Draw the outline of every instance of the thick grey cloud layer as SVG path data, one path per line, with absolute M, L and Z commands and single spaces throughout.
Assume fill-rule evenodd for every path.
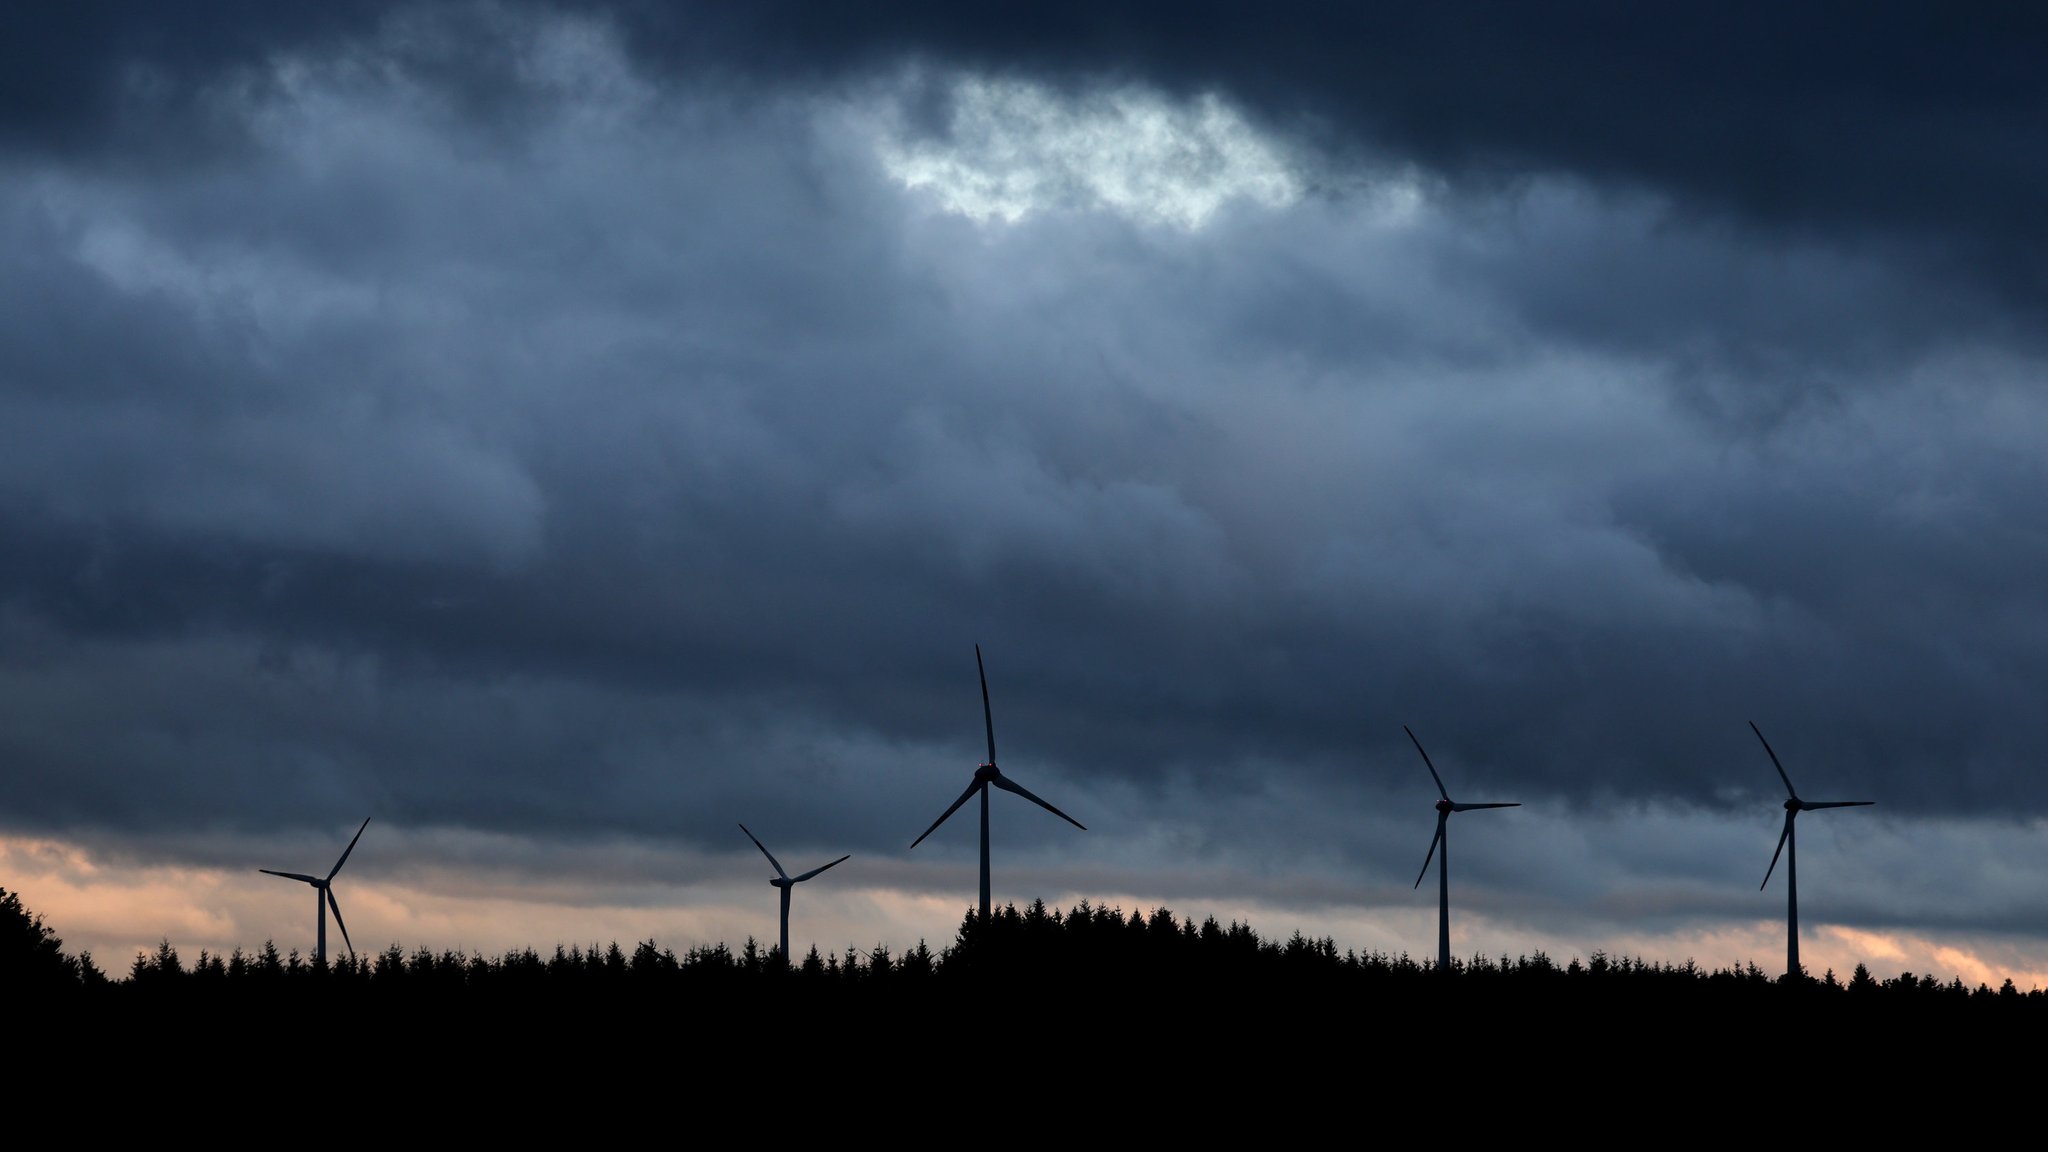
M 371 810 L 408 824 L 546 835 L 676 837 L 724 850 L 751 812 L 836 849 L 895 854 L 964 786 L 981 749 L 972 645 L 985 646 L 1006 769 L 1093 827 L 1218 858 L 1312 860 L 1406 880 L 1427 840 L 1352 815 L 1428 799 L 1409 724 L 1459 792 L 1600 818 L 1639 803 L 1719 815 L 1764 809 L 1763 864 L 1778 784 L 1745 721 L 1757 720 L 1808 797 L 1880 799 L 1882 818 L 2041 816 L 2048 665 L 2039 336 L 2030 312 L 2039 152 L 2010 147 L 2039 102 L 2036 71 L 2000 68 L 2025 31 L 1865 13 L 1847 44 L 1811 9 L 1783 24 L 1624 9 L 1451 25 L 1455 8 L 1337 28 L 1235 17 L 1012 16 L 902 10 L 853 26 L 835 8 L 699 12 L 506 6 L 333 8 L 316 20 L 223 9 L 217 37 L 173 26 L 155 7 L 51 10 L 36 68 L 11 72 L 0 206 L 0 742 L 13 827 L 159 833 L 167 823 L 249 833 Z M 998 76 L 1082 111 L 1116 91 L 1186 111 L 1211 91 L 1250 115 L 1304 194 L 1226 201 L 1197 227 L 1133 215 L 1065 185 L 1009 224 L 971 221 L 891 173 L 889 150 L 968 148 L 961 81 Z M 1324 845 L 1278 817 L 1241 820 L 1278 796 L 1322 798 Z M 1004 813 L 1019 848 L 1064 843 L 1065 825 Z M 2000 894 L 1983 916 L 2005 930 L 2029 915 Z
M 513 15 L 569 13 L 606 18 L 654 75 L 804 87 L 920 60 L 1085 88 L 1106 79 L 1143 82 L 1180 95 L 1219 89 L 1274 123 L 1344 152 L 1398 155 L 1460 180 L 1488 182 L 1567 172 L 1606 186 L 1649 188 L 1682 205 L 1805 234 L 1865 239 L 1890 235 L 1956 275 L 1983 274 L 2002 288 L 2037 295 L 2043 233 L 2033 200 L 2046 172 L 2037 136 L 2048 88 L 2035 65 L 2048 20 L 2026 5 L 1963 8 L 1925 3 L 1781 5 L 1755 3 L 1646 7 L 1602 1 L 1534 7 L 1458 2 L 1399 8 L 1280 4 L 1259 7 L 1122 4 L 891 5 L 878 11 L 797 0 L 740 6 L 576 2 L 418 7 L 384 2 L 334 3 L 303 11 L 225 0 L 168 11 L 157 5 L 109 0 L 16 13 L 7 47 L 4 128 L 17 143 L 61 152 L 135 139 L 136 128 L 205 137 L 219 133 L 223 97 L 263 86 L 266 62 L 277 52 L 366 51 L 434 81 L 472 111 L 505 111 L 524 92 Z

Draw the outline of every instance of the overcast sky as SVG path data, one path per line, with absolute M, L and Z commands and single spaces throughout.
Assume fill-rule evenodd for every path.
M 1408 725 L 1457 799 L 1523 804 L 1451 820 L 1454 951 L 1783 965 L 1784 864 L 1760 892 L 1786 799 L 1754 720 L 1806 800 L 1875 800 L 1800 821 L 1806 964 L 2048 985 L 2048 391 L 2048 92 L 2041 15 L 2029 6 L 1644 4 L 1338 6 L 504 3 L 28 5 L 0 22 L 0 883 L 117 973 L 140 947 L 312 949 L 310 890 L 254 870 L 325 872 L 367 817 L 372 822 L 334 886 L 358 950 L 774 939 L 776 897 L 742 820 L 794 871 L 853 856 L 795 893 L 792 937 L 827 951 L 949 942 L 977 887 L 973 805 L 910 850 L 985 757 L 974 646 L 982 646 L 1003 772 L 1088 826 L 1081 831 L 1007 793 L 992 798 L 996 901 L 1111 902 L 1433 956 L 1435 877 L 1416 889 L 1438 798 Z

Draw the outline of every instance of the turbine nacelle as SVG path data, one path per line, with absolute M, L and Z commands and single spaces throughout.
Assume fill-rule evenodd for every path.
M 1442 799 L 1435 803 L 1434 807 L 1438 812 L 1447 814 L 1456 810 L 1456 805 L 1447 799 Z
M 1000 778 L 1002 774 L 994 763 L 983 763 L 977 769 L 973 778 L 976 784 L 990 783 Z

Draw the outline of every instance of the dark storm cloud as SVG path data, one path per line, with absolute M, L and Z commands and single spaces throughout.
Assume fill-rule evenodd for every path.
M 1732 4 L 1653 6 L 1608 2 L 1537 6 L 1466 2 L 1422 5 L 899 5 L 877 12 L 798 2 L 675 15 L 633 8 L 626 21 L 650 53 L 799 75 L 885 63 L 904 55 L 1085 85 L 1107 75 L 1187 93 L 1219 88 L 1279 124 L 1298 127 L 1338 148 L 1398 155 L 1460 181 L 1498 182 L 1532 174 L 1568 172 L 1598 184 L 1652 189 L 1683 205 L 1772 226 L 1791 236 L 1892 234 L 1926 247 L 1933 264 L 2036 298 L 2047 235 L 2035 206 L 2048 169 L 2039 141 L 2048 88 L 2033 62 L 2048 39 L 2048 17 L 2027 6 L 1957 8 L 1930 4 Z
M 349 7 L 310 21 L 223 7 L 214 39 L 151 7 L 65 9 L 9 118 L 0 221 L 0 732 L 13 822 L 145 831 L 173 818 L 245 831 L 380 815 L 413 827 L 670 838 L 744 854 L 732 821 L 797 831 L 773 843 L 894 855 L 964 787 L 982 748 L 972 646 L 984 645 L 1004 767 L 1094 830 L 1003 808 L 999 848 L 1145 869 L 1181 855 L 1245 864 L 1241 890 L 1311 905 L 1363 873 L 1399 902 L 1427 843 L 1431 785 L 1401 726 L 1413 725 L 1457 796 L 1530 804 L 1459 842 L 1478 900 L 1611 924 L 1641 913 L 1644 895 L 1611 879 L 1639 869 L 1672 917 L 1744 916 L 1774 833 L 1779 784 L 1745 720 L 1757 720 L 1808 797 L 1880 799 L 1867 824 L 1930 814 L 2040 813 L 2048 644 L 2039 434 L 2048 420 L 2024 315 L 1992 306 L 2037 236 L 2021 208 L 2039 153 L 2003 155 L 2040 81 L 1998 68 L 2018 29 L 1900 64 L 1911 21 L 1862 8 L 1853 43 L 1830 42 L 1818 17 L 1506 8 L 1481 21 L 1456 5 L 1377 15 L 886 8 L 615 9 Z M 1198 231 L 1136 222 L 1075 198 L 994 227 L 939 212 L 878 165 L 875 135 L 906 124 L 936 147 L 953 132 L 954 69 L 1181 93 L 1220 89 L 1291 133 L 1313 194 L 1284 208 L 1229 205 Z M 1670 834 L 1556 855 L 1562 812 L 1595 820 L 1645 803 L 1706 823 L 1757 816 L 1755 840 Z M 2031 906 L 1993 893 L 1968 915 L 2008 928 Z M 917 851 L 958 866 L 973 839 L 956 828 Z M 1843 900 L 1864 923 L 1894 915 L 1875 886 Z M 1959 836 L 1937 874 L 1974 883 Z M 1374 205 L 1388 184 L 1414 191 L 1408 217 Z M 1500 876 L 1552 893 L 1532 906 Z
M 1535 6 L 1461 2 L 1418 5 L 899 4 L 870 8 L 794 1 L 733 5 L 559 3 L 431 7 L 368 2 L 284 7 L 227 1 L 196 5 L 97 3 L 33 7 L 10 16 L 0 130 L 22 145 L 65 151 L 116 138 L 133 143 L 132 125 L 205 119 L 200 97 L 257 77 L 273 55 L 359 45 L 385 25 L 410 20 L 414 31 L 382 54 L 482 107 L 515 100 L 523 84 L 507 67 L 506 13 L 592 13 L 616 22 L 640 57 L 678 75 L 805 87 L 917 61 L 1082 85 L 1132 80 L 1182 94 L 1218 89 L 1279 125 L 1347 154 L 1394 155 L 1455 180 L 1489 183 L 1566 172 L 1597 185 L 1650 190 L 1684 207 L 1768 225 L 1784 237 L 1895 238 L 1945 274 L 2037 297 L 2047 235 L 2036 206 L 2048 169 L 2039 126 L 2048 110 L 2048 83 L 2035 63 L 2048 37 L 2048 17 L 2027 5 L 1821 4 L 1642 5 L 1606 2 Z
M 1136 239 L 1114 219 L 1046 218 L 993 238 L 946 219 L 913 224 L 872 175 L 818 188 L 796 105 L 658 127 L 680 104 L 591 136 L 569 115 L 527 145 L 576 159 L 542 178 L 501 160 L 424 162 L 448 128 L 413 126 L 405 95 L 360 93 L 296 139 L 307 155 L 143 193 L 91 180 L 16 202 L 18 278 L 11 426 L 28 434 L 9 458 L 16 606 L 81 634 L 154 638 L 214 631 L 379 658 L 395 679 L 502 675 L 675 693 L 763 710 L 755 735 L 797 716 L 883 741 L 974 741 L 973 642 L 987 643 L 1004 727 L 1028 726 L 1034 751 L 1078 777 L 1236 776 L 1260 759 L 1423 784 L 1398 725 L 1411 721 L 1450 762 L 1542 792 L 1714 795 L 1736 762 L 1772 784 L 1741 720 L 1761 704 L 1852 722 L 1865 746 L 1826 748 L 1829 765 L 1872 761 L 1930 804 L 1979 805 L 1982 791 L 1918 782 L 1909 769 L 1953 727 L 2002 733 L 1973 745 L 1993 765 L 2039 738 L 1991 718 L 2014 698 L 1994 660 L 1964 680 L 1921 659 L 1973 619 L 1902 629 L 1883 605 L 1943 586 L 1959 539 L 1896 537 L 1881 523 L 1894 494 L 1827 487 L 1889 451 L 1823 441 L 1764 470 L 1726 461 L 1658 397 L 1661 366 L 1593 365 L 1649 383 L 1580 384 L 1575 352 L 1535 356 L 1560 330 L 1529 300 L 1600 293 L 1605 269 L 1532 277 L 1551 255 L 1527 235 L 1584 231 L 1585 200 L 1540 198 L 1511 221 L 1446 217 L 1389 238 L 1329 208 Z M 423 819 L 466 807 L 475 818 L 610 819 L 599 792 L 586 810 L 483 784 L 596 757 L 659 759 L 587 733 L 632 728 L 574 714 L 492 752 L 457 753 L 478 732 L 421 708 L 401 714 L 429 753 L 365 746 L 349 755 L 408 780 L 462 779 L 415 795 Z M 2022 458 L 1976 460 L 1951 499 L 1997 526 L 2017 510 L 1979 501 L 2036 484 Z M 1639 260 L 1685 277 L 1703 257 L 1638 217 Z M 1839 257 L 1773 256 L 1797 275 L 1759 290 L 1798 308 Z M 222 198 L 309 221 L 252 245 Z M 327 137 L 374 140 L 349 158 L 345 205 L 332 197 Z M 1882 268 L 1861 270 L 1879 304 L 1908 312 L 1910 300 Z M 1871 666 L 1853 690 L 1834 689 L 1845 650 Z M 1816 569 L 1808 541 L 1824 528 L 1840 538 Z M 1955 721 L 1905 723 L 1907 698 Z M 677 760 L 717 772 L 730 759 L 678 750 Z M 1880 395 L 1867 427 L 1902 432 Z M 2023 597 L 2020 578 L 1971 594 Z M 658 139 L 676 159 L 632 158 Z
M 209 103 L 223 88 L 256 72 L 273 53 L 328 43 L 369 28 L 394 5 L 345 0 L 314 6 L 282 6 L 232 0 L 173 7 L 133 0 L 89 1 L 77 4 L 27 5 L 8 12 L 0 45 L 0 140 L 16 147 L 77 157 L 108 147 L 172 154 L 207 134 L 216 110 Z

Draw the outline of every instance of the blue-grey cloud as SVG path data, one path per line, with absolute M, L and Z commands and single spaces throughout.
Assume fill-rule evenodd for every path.
M 1040 13 L 1035 27 L 902 9 L 850 27 L 824 9 L 781 9 L 781 28 L 720 8 L 689 34 L 656 9 L 352 7 L 308 24 L 220 8 L 232 37 L 179 39 L 147 8 L 102 27 L 55 14 L 50 67 L 18 81 L 73 93 L 8 112 L 0 225 L 0 749 L 13 828 L 151 837 L 169 823 L 251 836 L 374 810 L 406 825 L 573 839 L 626 836 L 735 852 L 733 820 L 803 829 L 792 845 L 895 855 L 964 785 L 982 750 L 973 645 L 984 645 L 1005 769 L 1094 828 L 1078 868 L 1156 870 L 1107 836 L 1222 859 L 1408 879 L 1427 837 L 1428 781 L 1401 727 L 1412 725 L 1457 791 L 1603 820 L 1642 804 L 1712 822 L 1761 811 L 1764 856 L 1780 787 L 1746 721 L 1756 720 L 1809 796 L 1878 799 L 1886 819 L 2039 817 L 2044 649 L 2040 353 L 2011 260 L 2035 243 L 2018 212 L 2031 161 L 1990 157 L 2031 89 L 1952 91 L 1962 52 L 1890 85 L 1859 55 L 1788 67 L 1819 32 L 1789 15 L 1746 87 L 1709 48 L 1750 25 L 1612 11 L 1579 37 L 1519 13 L 1450 47 L 1442 14 L 1368 18 L 1340 75 L 1329 27 L 1213 25 Z M 1641 903 L 1611 877 L 1647 868 L 1686 915 L 1726 916 L 1707 861 L 1642 846 L 1521 878 L 1536 908 Z M 1011 162 L 1044 176 L 948 190 L 905 178 L 905 156 L 947 179 Z M 1072 829 L 1025 813 L 1003 823 L 1018 852 L 1053 850 Z M 1050 111 L 1029 125 L 971 101 L 998 80 Z M 1678 55 L 1624 102 L 1615 51 Z M 2027 907 L 1987 895 L 1968 915 L 2010 929 Z M 1413 836 L 1356 814 L 1415 802 Z M 1904 141 L 1945 174 L 1902 185 Z M 1462 858 L 1504 889 L 1512 871 L 1482 847 Z M 1322 804 L 1310 837 L 1275 797 Z M 183 95 L 133 107 L 138 75 Z M 1172 148 L 1117 144 L 1138 129 L 1177 134 Z M 1880 899 L 1857 893 L 1854 916 L 1884 924 Z M 1008 213 L 962 214 L 997 187 Z M 1322 889 L 1292 873 L 1247 887 Z M 131 149 L 143 129 L 186 143 Z

